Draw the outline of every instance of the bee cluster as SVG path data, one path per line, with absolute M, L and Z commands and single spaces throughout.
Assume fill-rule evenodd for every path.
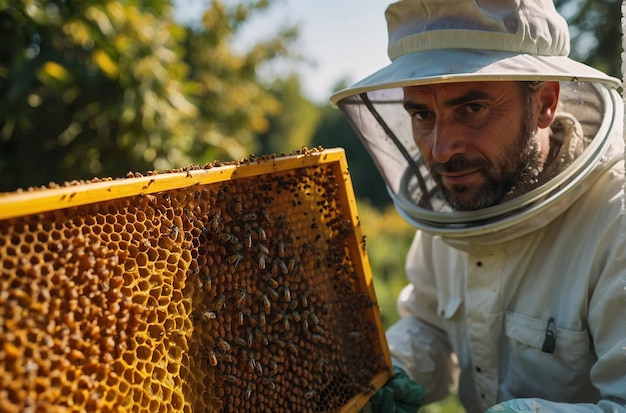
M 255 412 L 296 411 L 301 412 L 338 411 L 357 395 L 371 392 L 373 377 L 387 369 L 374 316 L 377 309 L 350 254 L 360 247 L 353 234 L 353 222 L 342 211 L 338 171 L 328 164 L 97 203 L 0 221 L 0 411 L 49 411 L 65 406 L 70 411 L 236 411 Z

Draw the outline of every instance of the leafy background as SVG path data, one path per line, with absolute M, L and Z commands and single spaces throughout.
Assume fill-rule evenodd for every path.
M 0 192 L 98 176 L 120 177 L 131 171 L 161 170 L 220 160 L 233 160 L 256 154 L 290 152 L 303 146 L 345 147 L 348 158 L 384 324 L 388 326 L 396 320 L 395 298 L 405 282 L 403 273 L 404 257 L 414 232 L 394 211 L 378 173 L 345 119 L 336 109 L 309 101 L 301 92 L 301 80 L 296 72 L 275 78 L 259 75 L 270 65 L 302 59 L 293 46 L 298 37 L 298 26 L 287 22 L 268 37 L 262 38 L 243 52 L 236 52 L 232 46 L 247 21 L 276 5 L 276 0 L 208 1 L 200 25 L 191 28 L 175 21 L 171 0 L 0 0 Z M 620 4 L 618 0 L 555 0 L 557 7 L 569 22 L 572 39 L 572 56 L 621 79 Z M 454 394 L 442 402 L 425 407 L 426 412 L 463 412 Z M 336 89 L 346 86 L 338 79 Z

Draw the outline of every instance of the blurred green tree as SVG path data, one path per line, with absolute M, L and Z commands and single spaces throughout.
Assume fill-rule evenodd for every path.
M 622 15 L 621 8 L 622 0 L 555 0 L 555 4 L 560 13 L 565 17 L 569 24 L 572 43 L 571 57 L 587 64 L 618 78 L 622 78 L 621 65 L 622 44 L 621 39 L 622 33 L 620 16 Z
M 270 117 L 270 126 L 267 132 L 258 135 L 259 153 L 265 154 L 272 153 L 290 152 L 312 144 L 313 137 L 320 126 L 319 123 L 322 116 L 322 109 L 303 96 L 299 77 L 294 74 L 286 78 L 276 80 L 271 89 L 274 95 L 285 109 L 281 112 Z
M 243 54 L 236 53 L 231 46 L 239 30 L 253 14 L 266 10 L 273 2 L 268 0 L 258 0 L 226 5 L 219 1 L 213 1 L 204 15 L 200 30 L 189 29 L 185 44 L 187 62 L 191 69 L 190 79 L 194 82 L 193 96 L 200 114 L 195 124 L 196 136 L 192 151 L 195 159 L 235 159 L 242 158 L 260 149 L 259 136 L 267 133 L 271 128 L 270 118 L 275 119 L 279 116 L 288 116 L 293 110 L 272 91 L 273 79 L 263 79 L 259 74 L 260 68 L 282 58 L 296 58 L 290 48 L 297 35 L 297 27 L 287 25 L 277 28 L 275 34 L 266 39 L 260 39 Z
M 5 2 L 0 7 L 0 99 L 0 113 L 4 113 L 0 125 L 0 189 L 87 177 L 99 174 L 121 175 L 130 168 L 144 170 L 155 165 L 165 166 L 182 160 L 192 141 L 190 122 L 199 112 L 187 97 L 187 67 L 181 60 L 178 44 L 185 32 L 173 22 L 171 8 L 166 0 L 116 2 L 100 0 L 78 2 L 29 0 Z
M 259 42 L 243 53 L 235 53 L 230 46 L 238 30 L 252 14 L 270 6 L 271 0 L 241 1 L 225 6 L 220 0 L 210 1 L 199 29 L 182 27 L 174 21 L 171 0 L 88 0 L 77 2 L 58 0 L 0 0 L 0 127 L 0 191 L 73 179 L 87 179 L 95 176 L 121 176 L 130 170 L 141 171 L 179 167 L 192 162 L 200 163 L 217 158 L 228 160 L 245 156 L 255 149 L 255 136 L 270 127 L 267 116 L 279 113 L 283 107 L 258 77 L 258 67 L 287 54 L 290 41 L 298 35 L 294 28 L 282 28 L 272 38 Z

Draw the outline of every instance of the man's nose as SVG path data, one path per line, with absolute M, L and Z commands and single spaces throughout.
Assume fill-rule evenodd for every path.
M 440 163 L 445 163 L 453 157 L 460 154 L 464 154 L 467 150 L 467 139 L 462 127 L 456 123 L 446 120 L 438 120 L 433 131 L 434 139 L 432 150 L 432 156 L 434 160 Z

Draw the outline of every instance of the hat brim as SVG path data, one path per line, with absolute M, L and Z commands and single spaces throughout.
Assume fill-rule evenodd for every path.
M 400 56 L 387 66 L 349 87 L 334 93 L 330 98 L 331 104 L 335 107 L 339 101 L 347 97 L 374 90 L 430 84 L 481 81 L 526 80 L 588 81 L 605 83 L 615 88 L 621 86 L 621 81 L 598 70 L 564 56 L 542 56 L 493 51 L 462 49 L 441 49 L 416 52 Z

